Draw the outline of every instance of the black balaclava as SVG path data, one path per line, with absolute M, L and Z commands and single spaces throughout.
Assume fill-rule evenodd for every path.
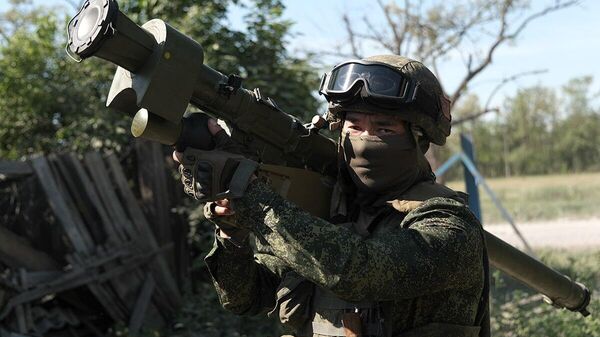
M 416 145 L 418 138 L 413 136 L 413 132 L 407 132 L 401 135 L 369 136 L 352 136 L 347 132 L 341 134 L 341 148 L 348 175 L 356 188 L 359 194 L 385 195 L 392 193 L 396 195 L 403 193 L 418 182 L 432 178 L 431 169 L 420 147 Z

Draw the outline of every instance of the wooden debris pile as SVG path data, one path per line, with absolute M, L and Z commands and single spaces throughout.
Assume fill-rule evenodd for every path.
M 187 269 L 185 246 L 185 229 L 170 212 L 168 172 L 165 167 L 162 151 L 151 144 L 144 144 L 137 151 L 144 151 L 148 163 L 137 162 L 142 171 L 138 175 L 142 198 L 140 202 L 131 190 L 118 159 L 113 155 L 104 157 L 97 153 L 89 153 L 80 160 L 73 154 L 40 156 L 25 162 L 0 161 L 0 295 L 0 336 L 104 336 L 106 331 L 117 324 L 127 327 L 130 334 L 138 333 L 142 327 L 153 328 L 165 327 L 181 305 L 182 299 L 180 285 Z

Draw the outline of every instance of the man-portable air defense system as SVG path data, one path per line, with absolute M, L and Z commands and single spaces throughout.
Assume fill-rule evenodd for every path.
M 189 103 L 208 114 L 225 122 L 229 128 L 232 139 L 240 145 L 248 155 L 261 163 L 260 174 L 267 175 L 274 189 L 282 195 L 317 216 L 327 216 L 329 209 L 329 183 L 336 174 L 336 144 L 319 133 L 319 122 L 305 125 L 296 118 L 283 112 L 272 99 L 262 96 L 258 88 L 252 91 L 242 88 L 241 78 L 235 75 L 227 76 L 203 64 L 204 54 L 201 46 L 160 19 L 152 19 L 140 27 L 119 11 L 116 0 L 87 0 L 68 26 L 69 37 L 67 52 L 78 61 L 95 56 L 118 65 L 107 100 L 107 106 L 134 116 L 131 129 L 133 135 L 175 146 L 179 151 L 188 146 L 208 150 L 212 148 L 211 137 L 206 125 L 206 115 L 198 113 L 183 118 Z M 486 231 L 486 239 L 490 264 L 544 295 L 546 300 L 554 306 L 589 315 L 587 308 L 590 301 L 590 292 L 585 285 L 574 281 L 515 248 Z

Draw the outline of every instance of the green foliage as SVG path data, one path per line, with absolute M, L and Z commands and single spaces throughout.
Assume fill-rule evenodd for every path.
M 0 44 L 0 137 L 3 141 L 0 145 L 0 156 L 12 158 L 37 152 L 100 148 L 117 148 L 125 139 L 126 122 L 115 114 L 107 114 L 103 104 L 108 87 L 111 70 L 105 66 L 92 61 L 76 69 L 64 53 L 63 42 L 56 39 L 63 25 L 56 14 L 44 9 L 33 9 L 25 12 L 13 12 L 10 17 L 14 24 L 11 35 Z M 25 17 L 29 20 L 26 25 L 20 20 Z
M 32 7 L 15 0 L 10 10 L 0 15 L 0 145 L 0 158 L 15 158 L 39 152 L 45 153 L 65 150 L 83 152 L 94 149 L 126 150 L 131 139 L 129 132 L 130 116 L 108 110 L 104 105 L 115 66 L 93 58 L 77 65 L 65 55 L 64 48 L 66 18 L 51 9 Z M 200 3 L 188 0 L 162 1 L 128 0 L 119 2 L 120 8 L 136 22 L 142 23 L 151 18 L 161 18 L 199 42 L 205 48 L 205 63 L 221 72 L 242 74 L 247 80 L 247 87 L 261 86 L 263 94 L 273 96 L 287 112 L 304 117 L 316 112 L 319 106 L 312 94 L 317 86 L 318 77 L 306 59 L 289 56 L 286 49 L 286 41 L 291 23 L 281 18 L 284 8 L 280 0 L 254 0 L 240 5 L 236 0 L 211 0 Z M 244 30 L 231 29 L 227 12 L 232 8 L 246 11 Z
M 600 170 L 600 109 L 595 103 L 595 96 L 590 92 L 594 80 L 589 76 L 571 79 L 559 92 L 541 85 L 519 89 L 515 96 L 505 99 L 504 110 L 495 119 L 479 120 L 466 123 L 455 129 L 454 133 L 466 132 L 471 134 L 475 143 L 477 164 L 481 172 L 488 177 L 593 171 Z M 464 112 L 482 110 L 478 103 L 468 99 L 454 110 L 459 115 Z M 455 152 L 459 149 L 458 140 L 450 138 L 449 142 Z M 456 169 L 449 178 L 454 179 L 458 178 L 460 172 Z
M 588 308 L 593 314 L 585 319 L 580 314 L 554 308 L 541 300 L 541 296 L 535 295 L 529 290 L 520 285 L 510 278 L 497 271 L 493 273 L 495 282 L 492 292 L 492 335 L 505 337 L 520 336 L 573 337 L 593 336 L 600 331 L 600 319 L 596 316 L 600 309 L 600 298 L 592 296 L 592 301 Z M 540 252 L 540 257 L 543 262 L 561 272 L 586 285 L 594 292 L 600 290 L 600 269 L 597 262 L 600 258 L 600 251 L 593 251 L 573 252 L 557 250 L 548 250 Z

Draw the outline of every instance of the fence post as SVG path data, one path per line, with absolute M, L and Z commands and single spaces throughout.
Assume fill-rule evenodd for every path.
M 478 188 L 478 183 L 476 179 L 469 169 L 463 164 L 464 178 L 466 187 L 466 191 L 469 196 L 469 208 L 478 219 L 482 222 L 482 217 L 480 204 L 480 200 Z M 464 154 L 474 163 L 476 162 L 475 159 L 474 149 L 471 137 L 472 136 L 461 133 L 460 135 L 461 147 Z

